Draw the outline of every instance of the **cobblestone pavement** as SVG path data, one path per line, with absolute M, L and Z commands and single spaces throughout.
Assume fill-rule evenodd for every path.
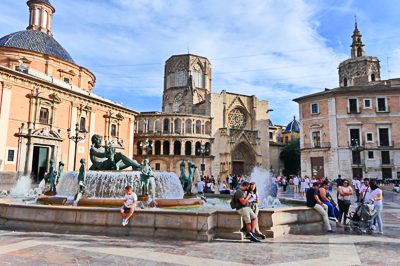
M 251 243 L 247 241 L 236 241 L 216 240 L 210 243 L 189 241 L 169 240 L 165 239 L 159 240 L 139 238 L 116 238 L 112 237 L 26 232 L 0 231 L 0 265 L 150 265 L 243 265 L 247 264 L 278 265 L 400 265 L 398 254 L 400 247 L 400 196 L 385 191 L 385 200 L 383 215 L 385 230 L 384 236 L 372 235 L 359 235 L 338 230 L 337 234 L 312 236 L 308 235 L 298 235 L 275 239 L 268 239 L 260 243 Z

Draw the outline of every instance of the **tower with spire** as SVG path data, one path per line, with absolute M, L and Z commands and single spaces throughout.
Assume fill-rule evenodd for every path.
M 352 36 L 351 53 L 351 58 L 344 61 L 339 65 L 339 83 L 340 87 L 359 86 L 365 86 L 373 84 L 378 81 L 380 81 L 380 63 L 378 58 L 373 56 L 367 56 L 365 52 L 364 45 L 362 41 L 362 35 L 358 27 L 356 20 Z

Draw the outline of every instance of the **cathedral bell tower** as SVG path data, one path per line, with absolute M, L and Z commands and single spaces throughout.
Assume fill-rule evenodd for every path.
M 27 4 L 29 8 L 29 25 L 26 30 L 38 30 L 43 32 L 51 36 L 52 36 L 52 30 L 51 32 L 53 14 L 55 13 L 55 8 L 51 4 L 49 0 L 28 0 Z
M 190 54 L 186 54 L 182 55 L 173 55 L 165 63 L 163 100 L 162 111 L 167 113 L 199 114 L 203 115 L 207 112 L 205 106 L 207 103 L 207 99 L 211 91 L 211 64 L 207 58 Z
M 380 81 L 380 63 L 378 57 L 368 56 L 367 57 L 364 49 L 364 45 L 362 41 L 362 35 L 358 28 L 357 22 L 355 22 L 355 26 L 352 37 L 351 52 L 351 58 L 344 61 L 339 65 L 339 81 L 340 87 L 357 86 L 365 86 L 369 85 L 374 84 L 374 82 Z

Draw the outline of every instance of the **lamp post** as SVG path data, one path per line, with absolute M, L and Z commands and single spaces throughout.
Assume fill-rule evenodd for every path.
M 205 166 L 204 159 L 205 155 L 209 153 L 211 151 L 207 148 L 206 148 L 204 144 L 202 144 L 201 147 L 199 147 L 197 151 L 202 157 L 201 172 L 202 170 L 202 177 L 204 176 Z
M 360 179 L 360 168 L 361 156 L 360 152 L 364 149 L 362 148 L 364 147 L 360 146 L 359 141 L 358 139 L 352 139 L 352 148 L 351 148 L 354 152 L 358 153 L 357 167 L 357 178 Z
M 68 128 L 67 130 L 68 138 L 73 141 L 75 142 L 74 159 L 74 164 L 73 169 L 75 172 L 76 166 L 76 160 L 77 146 L 78 142 L 83 141 L 86 137 L 87 132 L 86 130 L 80 131 L 79 129 L 79 125 L 80 124 L 76 123 L 75 128 L 75 134 L 71 134 L 72 132 L 71 128 Z M 83 135 L 79 135 L 82 131 Z

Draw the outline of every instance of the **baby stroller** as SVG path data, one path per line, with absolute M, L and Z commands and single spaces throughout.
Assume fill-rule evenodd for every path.
M 372 217 L 375 213 L 374 205 L 362 203 L 358 206 L 354 212 L 350 212 L 347 218 L 346 229 L 348 231 L 352 230 L 358 233 L 359 234 L 367 233 L 371 233 L 370 224 L 371 219 Z

